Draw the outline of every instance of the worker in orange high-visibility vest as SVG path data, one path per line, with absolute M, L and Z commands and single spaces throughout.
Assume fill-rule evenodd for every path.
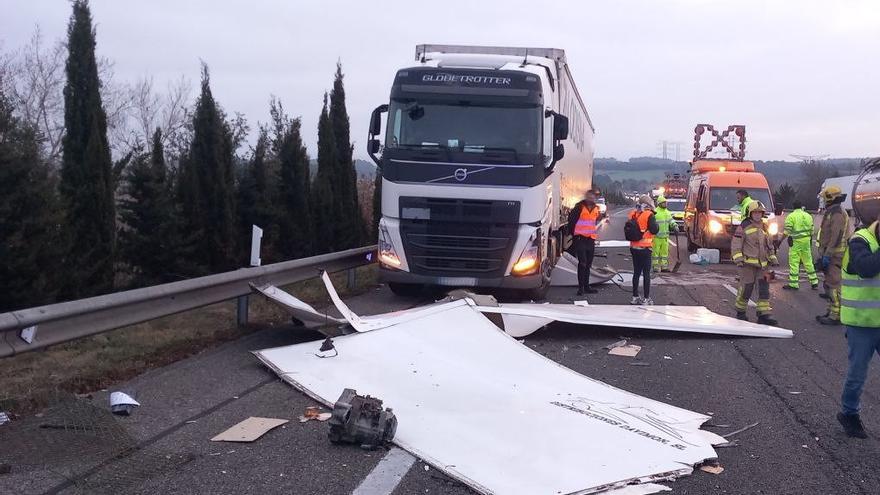
M 650 296 L 650 283 L 652 267 L 652 251 L 653 239 L 660 229 L 654 214 L 654 202 L 649 196 L 644 195 L 639 198 L 639 202 L 636 208 L 630 212 L 629 221 L 635 221 L 642 236 L 639 240 L 630 241 L 630 249 L 633 265 L 632 296 L 631 305 L 654 305 L 653 301 Z M 638 289 L 640 276 L 643 280 L 643 297 L 639 297 Z
M 599 292 L 589 285 L 590 273 L 595 251 L 595 245 L 598 238 L 598 232 L 600 212 L 594 193 L 588 190 L 584 199 L 577 203 L 570 212 L 568 222 L 569 230 L 573 236 L 573 248 L 578 261 L 578 296 Z

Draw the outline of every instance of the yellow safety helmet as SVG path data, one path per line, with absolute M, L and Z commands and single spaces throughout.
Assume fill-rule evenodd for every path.
M 766 209 L 762 202 L 755 200 L 750 203 L 747 207 L 747 215 L 751 217 L 752 212 L 759 211 L 763 213 L 766 213 Z
M 843 194 L 841 188 L 836 185 L 831 185 L 822 190 L 821 194 L 825 202 L 830 202 L 837 198 Z
M 667 203 L 667 201 L 665 197 L 661 195 L 656 198 L 656 204 L 659 205 Z

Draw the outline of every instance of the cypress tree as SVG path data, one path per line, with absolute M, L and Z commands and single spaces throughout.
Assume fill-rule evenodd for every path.
M 315 250 L 316 254 L 332 252 L 346 247 L 337 236 L 339 232 L 338 225 L 345 221 L 340 217 L 353 212 L 346 212 L 342 201 L 334 196 L 338 189 L 333 187 L 338 165 L 338 149 L 332 124 L 328 110 L 327 95 L 325 92 L 323 108 L 319 119 L 318 132 L 318 169 L 312 197 L 312 207 L 314 222 L 314 228 Z
M 161 130 L 157 128 L 152 138 L 152 146 L 149 154 L 139 152 L 134 155 L 125 175 L 125 194 L 120 201 L 120 217 L 123 225 L 119 233 L 119 245 L 121 258 L 128 264 L 134 275 L 133 284 L 139 286 L 152 285 L 172 280 L 177 269 L 177 241 L 172 190 L 165 161 Z
M 337 239 L 337 249 L 346 249 L 360 246 L 366 237 L 366 227 L 358 205 L 357 178 L 353 160 L 353 150 L 350 137 L 350 125 L 345 102 L 345 93 L 341 63 L 337 63 L 337 68 L 330 97 L 329 117 L 332 123 L 336 146 L 337 160 L 334 179 L 331 185 L 334 191 L 334 197 L 339 204 L 340 214 L 334 225 L 335 239 Z
M 114 262 L 116 235 L 113 169 L 107 137 L 106 116 L 102 106 L 95 53 L 95 34 L 87 0 L 78 0 L 73 3 L 73 11 L 68 28 L 68 57 L 66 67 L 67 80 L 64 90 L 65 112 L 65 133 L 62 145 L 62 160 L 60 190 L 66 211 L 65 225 L 71 242 L 66 264 L 68 268 L 63 297 L 71 298 L 91 296 L 112 290 L 114 279 Z
M 279 215 L 279 231 L 282 253 L 287 260 L 306 257 L 315 253 L 315 236 L 310 199 L 310 182 L 309 158 L 301 136 L 301 123 L 299 117 L 287 123 L 279 141 L 278 156 L 280 165 L 281 211 Z
M 232 133 L 223 113 L 214 99 L 211 91 L 208 68 L 203 64 L 202 69 L 201 92 L 196 104 L 193 117 L 193 135 L 187 155 L 181 164 L 180 179 L 178 194 L 185 227 L 194 242 L 191 254 L 198 256 L 191 262 L 205 265 L 210 271 L 223 271 L 233 269 L 236 265 L 236 219 L 235 210 L 234 155 Z
M 0 313 L 53 302 L 58 289 L 60 262 L 64 251 L 62 225 L 63 218 L 55 191 L 55 184 L 50 175 L 48 166 L 40 155 L 41 144 L 36 130 L 13 116 L 13 110 L 0 85 L 0 282 Z

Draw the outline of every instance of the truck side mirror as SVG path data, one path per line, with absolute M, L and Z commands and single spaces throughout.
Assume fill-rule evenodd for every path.
M 569 120 L 567 117 L 557 113 L 554 114 L 553 124 L 554 140 L 559 141 L 567 139 L 569 134 Z
M 565 153 L 564 146 L 562 143 L 555 144 L 553 156 L 553 161 L 556 162 L 560 160 L 564 157 Z
M 369 156 L 380 169 L 382 167 L 379 159 L 376 155 L 380 149 L 380 141 L 376 138 L 381 132 L 381 114 L 388 111 L 388 106 L 386 103 L 375 108 L 372 112 L 369 127 L 367 145 Z

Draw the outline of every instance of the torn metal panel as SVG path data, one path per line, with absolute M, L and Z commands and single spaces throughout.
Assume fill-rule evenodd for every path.
M 794 334 L 790 330 L 743 321 L 717 314 L 701 306 L 643 306 L 621 305 L 590 305 L 586 307 L 570 304 L 502 304 L 498 307 L 489 307 L 475 306 L 481 313 L 500 313 L 506 316 L 536 317 L 576 324 L 649 329 L 683 332 L 755 337 L 791 338 Z M 529 334 L 517 334 L 516 337 L 522 337 Z
M 501 332 L 471 306 L 463 305 L 427 313 L 373 331 L 335 338 L 338 356 L 324 360 L 315 356 L 320 341 L 258 351 L 256 355 L 290 384 L 329 406 L 346 387 L 381 398 L 392 407 L 400 422 L 393 442 L 482 494 L 514 495 L 598 493 L 636 483 L 656 482 L 690 474 L 697 463 L 717 457 L 711 444 L 725 439 L 698 429 L 710 417 L 633 394 L 578 374 L 538 354 Z
M 577 259 L 567 252 L 564 252 L 551 273 L 551 286 L 568 287 L 578 287 L 577 272 Z M 597 267 L 595 266 L 591 268 L 591 275 L 590 279 L 591 285 L 600 284 L 609 282 L 618 272 L 609 266 L 603 267 Z
M 321 313 L 308 304 L 277 287 L 272 285 L 268 285 L 258 286 L 251 283 L 251 288 L 285 309 L 290 315 L 308 326 L 323 325 L 329 324 L 346 325 L 347 321 L 343 319 L 330 316 L 325 313 Z

